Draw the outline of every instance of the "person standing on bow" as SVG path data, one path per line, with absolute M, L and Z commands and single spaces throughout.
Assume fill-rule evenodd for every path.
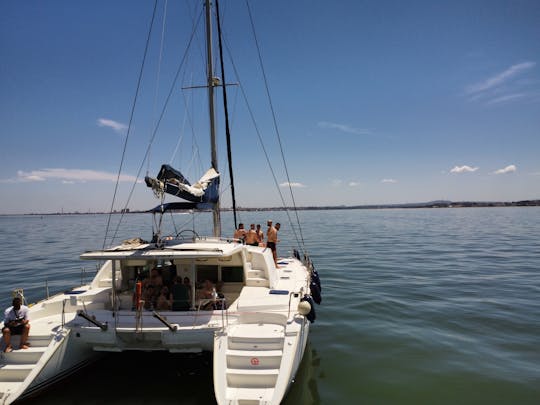
M 256 231 L 258 239 L 260 246 L 264 244 L 264 233 L 261 228 L 261 226 L 262 225 L 258 224 L 256 226 Z
M 238 228 L 235 232 L 233 237 L 234 239 L 238 239 L 242 241 L 242 243 L 244 243 L 247 232 L 245 228 L 243 223 L 240 223 Z
M 21 335 L 19 347 L 21 349 L 28 349 L 29 347 L 27 342 L 29 334 L 30 327 L 28 314 L 29 308 L 22 304 L 22 300 L 20 296 L 13 297 L 12 306 L 5 310 L 4 322 L 4 326 L 2 330 L 2 333 L 5 345 L 4 352 L 11 352 L 13 349 L 11 343 L 11 335 Z
M 278 241 L 278 232 L 280 228 L 280 223 L 276 223 L 275 227 L 272 225 L 272 221 L 268 219 L 267 223 L 268 227 L 267 236 L 267 246 L 271 249 L 276 267 L 278 267 L 277 260 L 277 253 L 276 246 Z
M 259 238 L 257 233 L 255 229 L 255 224 L 250 224 L 250 228 L 247 232 L 245 239 L 245 243 L 248 245 L 254 246 L 258 246 L 259 244 Z

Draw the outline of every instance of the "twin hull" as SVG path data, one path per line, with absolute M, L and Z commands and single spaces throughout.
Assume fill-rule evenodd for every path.
M 214 389 L 218 403 L 238 404 L 247 401 L 251 403 L 279 404 L 286 393 L 300 364 L 308 337 L 309 321 L 297 309 L 302 297 L 309 292 L 310 269 L 297 258 L 281 259 L 276 269 L 269 249 L 242 245 L 237 243 L 204 240 L 202 244 L 185 243 L 156 250 L 149 246 L 124 247 L 83 254 L 81 258 L 106 260 L 92 283 L 37 303 L 30 310 L 31 328 L 30 347 L 39 354 L 26 366 L 28 373 L 20 373 L 21 365 L 29 362 L 23 358 L 23 349 L 2 355 L 0 374 L 0 403 L 8 403 L 35 392 L 75 371 L 106 352 L 135 351 L 168 351 L 172 353 L 214 352 Z M 192 280 L 189 309 L 181 311 L 145 309 L 133 294 L 137 281 L 157 265 L 165 284 L 172 281 L 173 276 Z M 203 281 L 208 279 L 220 286 L 220 306 L 205 310 L 211 300 L 202 297 L 198 288 Z

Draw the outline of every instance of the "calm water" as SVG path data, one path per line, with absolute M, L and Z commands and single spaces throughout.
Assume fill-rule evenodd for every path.
M 310 343 L 296 381 L 283 404 L 540 404 L 540 207 L 514 208 L 356 210 L 299 212 L 305 241 L 321 277 L 323 298 L 310 334 Z M 51 294 L 65 290 L 92 276 L 95 270 L 90 263 L 80 261 L 77 256 L 83 251 L 101 247 L 107 218 L 103 215 L 35 216 L 0 217 L 0 302 L 3 307 L 9 305 L 11 289 L 22 287 L 29 302 L 44 298 L 46 281 Z M 175 403 L 190 404 L 214 404 L 210 355 L 192 357 L 135 353 L 109 356 L 25 404 L 97 404 L 103 402 L 133 404 Z M 286 214 L 282 212 L 241 213 L 241 222 L 264 224 L 267 218 L 282 222 L 278 252 L 283 254 L 294 241 Z M 132 229 L 119 229 L 119 239 L 135 236 L 151 238 L 151 217 L 136 214 L 125 217 Z M 194 220 L 201 234 L 207 233 L 209 217 L 202 214 Z M 178 226 L 192 223 L 192 216 L 175 216 Z M 232 232 L 231 217 L 225 213 L 223 229 Z

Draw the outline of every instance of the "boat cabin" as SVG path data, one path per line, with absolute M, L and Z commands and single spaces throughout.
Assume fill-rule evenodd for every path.
M 141 300 L 146 298 L 145 309 L 154 309 L 156 299 L 163 287 L 172 297 L 171 310 L 195 310 L 204 309 L 205 300 L 210 298 L 208 288 L 215 288 L 215 292 L 224 305 L 229 306 L 238 298 L 243 287 L 248 286 L 272 288 L 276 282 L 276 273 L 271 251 L 261 247 L 248 246 L 237 243 L 186 243 L 161 249 L 150 248 L 131 250 L 112 250 L 97 252 L 87 252 L 80 257 L 86 259 L 106 258 L 110 261 L 99 272 L 92 283 L 92 288 L 111 289 L 113 278 L 115 287 L 110 307 L 119 310 L 134 310 L 137 291 Z M 150 303 L 152 293 L 154 302 Z

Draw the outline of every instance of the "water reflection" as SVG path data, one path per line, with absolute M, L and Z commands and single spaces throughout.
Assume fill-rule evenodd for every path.
M 215 404 L 212 374 L 212 353 L 207 352 L 192 355 L 172 354 L 165 352 L 125 352 L 109 354 L 71 377 L 30 398 L 22 401 L 22 405 L 66 404 L 91 405 L 102 402 L 106 398 L 109 403 L 122 404 L 152 404 L 171 403 L 194 404 Z M 320 359 L 316 351 L 308 341 L 303 359 L 296 378 L 282 405 L 317 405 L 321 403 L 317 385 L 316 375 L 320 372 Z
M 310 340 L 308 340 L 303 359 L 300 365 L 295 381 L 292 385 L 290 390 L 283 403 L 283 405 L 317 405 L 321 404 L 317 382 L 317 375 L 320 371 L 320 358 L 316 350 L 312 345 Z

